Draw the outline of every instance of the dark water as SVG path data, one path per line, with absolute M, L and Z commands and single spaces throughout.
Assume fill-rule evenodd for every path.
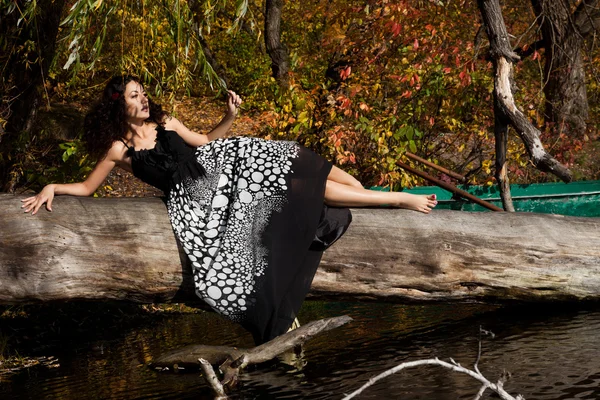
M 547 306 L 535 308 L 495 308 L 472 305 L 397 305 L 366 303 L 349 304 L 308 302 L 301 311 L 301 321 L 346 314 L 356 319 L 351 324 L 325 334 L 306 344 L 299 358 L 290 356 L 249 371 L 242 376 L 242 386 L 230 396 L 234 399 L 339 399 L 359 387 L 371 377 L 402 362 L 433 357 L 444 359 L 451 357 L 465 366 L 471 367 L 477 355 L 479 325 L 495 333 L 495 339 L 484 338 L 480 370 L 493 381 L 505 370 L 512 374 L 505 387 L 512 395 L 521 394 L 527 399 L 600 399 L 600 309 L 570 310 Z M 0 399 L 211 399 L 210 392 L 198 373 L 157 372 L 145 366 L 153 357 L 174 348 L 194 343 L 249 346 L 252 339 L 239 328 L 213 314 L 195 315 L 176 315 L 145 327 L 124 332 L 106 332 L 107 339 L 90 343 L 83 340 L 54 353 L 60 360 L 59 368 L 37 368 L 0 380 Z M 473 399 L 480 385 L 471 378 L 433 366 L 426 366 L 402 372 L 379 382 L 365 392 L 359 399 Z M 483 399 L 498 398 L 487 392 Z

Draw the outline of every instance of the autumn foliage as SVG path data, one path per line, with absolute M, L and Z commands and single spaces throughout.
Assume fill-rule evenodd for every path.
M 85 7 L 86 24 L 65 15 L 57 58 L 45 84 L 52 101 L 88 101 L 108 77 L 121 71 L 140 75 L 147 83 L 147 88 L 164 102 L 174 104 L 184 96 L 215 96 L 227 86 L 245 97 L 244 114 L 255 119 L 255 134 L 267 138 L 297 140 L 335 162 L 368 185 L 406 187 L 420 183 L 397 166 L 407 150 L 468 176 L 470 183 L 492 183 L 494 155 L 492 66 L 487 53 L 487 40 L 480 30 L 480 14 L 474 1 L 395 1 L 313 0 L 306 2 L 285 1 L 282 20 L 282 40 L 289 52 L 291 69 L 287 87 L 283 87 L 271 77 L 270 59 L 266 53 L 262 35 L 262 1 L 217 2 L 148 0 L 140 2 L 70 2 L 66 8 Z M 572 168 L 582 161 L 588 162 L 579 172 L 575 167 L 576 178 L 599 179 L 598 168 L 589 166 L 589 158 L 597 145 L 598 83 L 593 72 L 599 53 L 593 49 L 585 53 L 589 77 L 588 88 L 592 118 L 588 131 L 570 138 L 545 127 L 541 72 L 543 50 L 537 50 L 518 64 L 515 78 L 519 86 L 515 99 L 526 115 L 545 132 L 543 139 L 552 154 Z M 509 32 L 516 37 L 514 47 L 525 49 L 538 38 L 530 5 L 510 0 L 503 9 Z M 512 135 L 509 145 L 510 172 L 514 183 L 553 179 L 530 168 L 527 155 L 517 136 Z M 191 111 L 174 110 L 184 120 Z M 76 140 L 69 155 L 77 157 Z

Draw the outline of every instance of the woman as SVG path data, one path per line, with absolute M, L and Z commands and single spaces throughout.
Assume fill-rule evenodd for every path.
M 309 288 L 323 250 L 343 234 L 351 220 L 349 210 L 338 207 L 390 205 L 428 213 L 436 204 L 435 197 L 365 190 L 358 181 L 311 151 L 293 142 L 264 140 L 245 137 L 222 138 L 230 129 L 242 99 L 230 90 L 225 117 L 206 135 L 192 132 L 175 118 L 166 115 L 162 108 L 149 99 L 138 79 L 127 76 L 114 78 L 106 85 L 101 102 L 85 117 L 85 138 L 91 154 L 100 160 L 84 182 L 69 184 L 49 184 L 37 195 L 23 200 L 24 211 L 35 214 L 44 203 L 51 212 L 54 195 L 90 196 L 116 165 L 166 192 L 168 213 L 174 230 L 192 265 L 196 293 L 216 311 L 240 323 L 252 333 L 257 343 L 265 342 L 285 332 L 292 323 Z

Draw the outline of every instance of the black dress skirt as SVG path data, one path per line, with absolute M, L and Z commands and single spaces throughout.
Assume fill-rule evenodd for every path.
M 219 313 L 241 324 L 253 334 L 256 343 L 262 343 L 288 331 L 310 287 L 323 251 L 343 234 L 351 221 L 349 209 L 324 206 L 324 195 L 326 180 L 332 166 L 328 161 L 294 142 L 241 137 L 215 140 L 197 148 L 187 146 L 178 134 L 158 126 L 156 146 L 152 149 L 137 151 L 129 147 L 133 172 L 137 177 L 165 191 L 169 216 L 175 233 L 192 265 L 196 294 Z

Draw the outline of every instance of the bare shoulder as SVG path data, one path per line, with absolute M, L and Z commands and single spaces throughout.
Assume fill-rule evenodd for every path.
M 188 128 L 180 121 L 174 117 L 167 117 L 165 120 L 165 129 L 174 131 L 190 146 L 197 147 L 206 144 L 208 140 L 206 135 L 196 133 Z
M 128 149 L 122 141 L 118 140 L 114 141 L 111 147 L 108 151 L 105 157 L 106 160 L 109 161 L 119 162 L 124 160 L 127 156 L 126 154 Z
M 180 121 L 176 118 L 172 116 L 167 116 L 164 121 L 164 125 L 165 129 L 178 131 L 180 128 L 184 126 L 181 121 Z

